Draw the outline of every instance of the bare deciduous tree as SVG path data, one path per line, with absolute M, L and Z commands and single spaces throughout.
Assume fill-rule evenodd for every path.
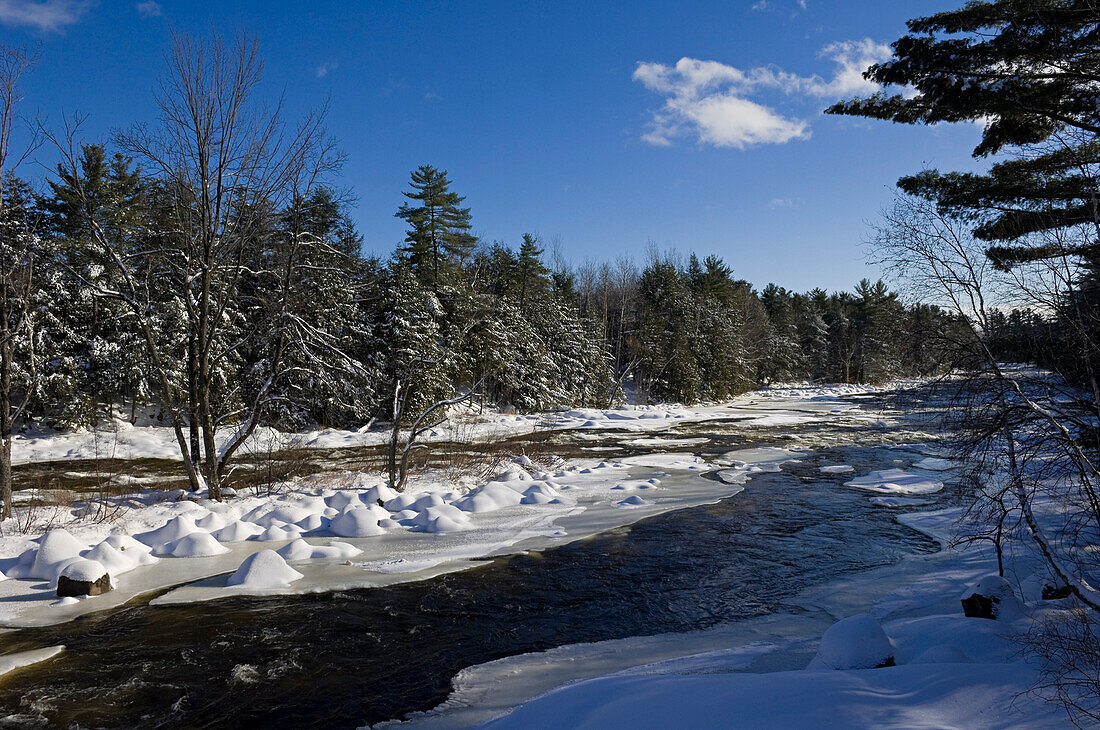
M 17 348 L 20 340 L 31 349 L 34 345 L 35 310 L 32 303 L 36 272 L 36 254 L 33 233 L 9 205 L 13 192 L 4 186 L 14 183 L 14 171 L 34 148 L 37 141 L 33 138 L 20 153 L 13 152 L 12 133 L 18 118 L 16 108 L 21 100 L 20 79 L 37 63 L 37 54 L 22 48 L 10 48 L 0 44 L 0 499 L 3 503 L 0 518 L 5 519 L 11 516 L 13 480 L 12 471 L 12 447 L 13 429 L 30 402 L 37 359 L 32 352 L 22 352 L 22 373 L 17 373 Z
M 323 131 L 324 109 L 308 113 L 293 129 L 284 124 L 280 106 L 268 109 L 254 99 L 263 69 L 256 40 L 241 35 L 231 45 L 216 37 L 206 43 L 178 34 L 167 57 L 168 70 L 156 99 L 161 118 L 156 126 L 140 125 L 118 136 L 119 145 L 143 164 L 145 173 L 164 193 L 166 226 L 156 245 L 129 247 L 92 219 L 87 221 L 99 254 L 121 284 L 109 291 L 97 282 L 85 281 L 98 295 L 123 300 L 140 332 L 153 367 L 161 407 L 170 416 L 192 490 L 207 487 L 212 498 L 219 498 L 226 465 L 259 424 L 265 410 L 277 396 L 275 385 L 284 371 L 287 350 L 294 342 L 321 336 L 292 310 L 290 293 L 305 251 L 318 242 L 293 224 L 286 236 L 273 235 L 268 228 L 273 211 L 294 210 L 342 159 Z M 274 283 L 272 331 L 254 331 L 255 318 L 242 317 L 238 306 L 243 285 L 261 279 Z M 263 342 L 261 361 L 251 364 L 256 378 L 246 393 L 226 386 L 225 373 L 257 339 Z M 74 180 L 80 181 L 76 121 L 68 124 L 63 136 L 53 137 Z M 161 332 L 164 293 L 181 312 L 179 330 Z M 226 426 L 236 425 L 227 442 L 219 447 L 215 435 Z M 173 352 L 183 344 L 183 377 L 175 370 Z M 157 270 L 154 292 L 139 271 Z

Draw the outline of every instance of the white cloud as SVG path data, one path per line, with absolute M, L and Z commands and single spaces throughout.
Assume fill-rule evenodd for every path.
M 751 6 L 751 10 L 756 11 L 762 11 L 767 9 L 769 5 L 768 0 L 759 0 Z
M 315 76 L 319 79 L 325 77 L 329 72 L 338 68 L 338 63 L 334 61 L 328 61 L 315 68 Z
M 780 144 L 810 137 L 808 121 L 778 111 L 751 97 L 767 92 L 784 94 L 790 99 L 819 105 L 821 100 L 868 94 L 878 89 L 875 84 L 862 78 L 863 71 L 872 64 L 890 57 L 890 47 L 866 40 L 833 43 L 822 49 L 820 56 L 835 63 L 834 75 L 827 80 L 818 75 L 798 76 L 773 66 L 744 70 L 715 61 L 682 58 L 673 66 L 655 63 L 639 63 L 632 77 L 648 89 L 666 96 L 665 104 L 655 112 L 642 139 L 652 145 L 669 146 L 676 137 L 693 136 L 701 144 L 742 149 L 761 144 Z
M 891 56 L 891 50 L 888 45 L 875 42 L 870 39 L 864 39 L 860 41 L 845 41 L 829 44 L 822 49 L 820 56 L 832 60 L 836 65 L 833 77 L 828 83 L 814 76 L 815 82 L 810 85 L 809 92 L 822 97 L 839 98 L 871 94 L 878 90 L 878 85 L 862 77 L 863 73 L 872 65 L 887 59 Z
M 162 15 L 163 11 L 160 4 L 154 0 L 148 0 L 144 2 L 138 2 L 135 7 L 139 14 L 145 17 L 158 17 Z
M 6 25 L 28 27 L 43 31 L 57 31 L 78 21 L 92 4 L 93 0 L 0 0 L 0 23 Z

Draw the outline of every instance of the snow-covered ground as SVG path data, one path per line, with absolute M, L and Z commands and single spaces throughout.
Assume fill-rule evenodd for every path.
M 576 409 L 561 412 L 523 415 L 470 411 L 457 414 L 436 430 L 426 434 L 425 441 L 483 441 L 541 431 L 576 429 L 596 430 L 619 429 L 643 433 L 663 430 L 674 424 L 728 417 L 743 418 L 745 425 L 766 426 L 805 423 L 829 412 L 852 412 L 856 407 L 837 398 L 883 391 L 872 386 L 842 385 L 785 385 L 753 391 L 724 404 L 694 408 L 674 405 L 632 406 L 616 409 Z M 12 450 L 13 464 L 84 459 L 181 459 L 174 431 L 166 425 L 134 425 L 118 418 L 96 429 L 61 432 L 42 430 L 14 435 Z M 265 453 L 279 448 L 329 449 L 380 445 L 390 436 L 383 428 L 361 431 L 326 429 L 297 433 L 283 433 L 271 428 L 259 428 L 242 449 L 245 453 Z M 228 429 L 219 435 L 219 446 L 232 436 Z M 774 408 L 775 401 L 787 401 L 792 408 Z

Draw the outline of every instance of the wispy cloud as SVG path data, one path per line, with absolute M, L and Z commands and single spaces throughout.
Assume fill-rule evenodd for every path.
M 42 31 L 57 31 L 78 21 L 92 5 L 94 0 L 0 0 L 0 23 L 10 26 L 32 28 Z
M 759 97 L 768 93 L 780 93 L 796 101 L 818 105 L 822 101 L 869 93 L 878 87 L 861 76 L 869 65 L 890 57 L 890 47 L 867 40 L 833 43 L 823 48 L 819 56 L 833 62 L 835 69 L 829 80 L 818 75 L 800 76 L 770 65 L 744 70 L 715 61 L 706 61 L 684 57 L 673 66 L 656 63 L 638 63 L 632 78 L 647 88 L 666 97 L 665 104 L 654 112 L 643 139 L 651 145 L 670 146 L 677 137 L 693 137 L 701 144 L 742 149 L 762 144 L 780 144 L 810 137 L 810 127 L 806 120 L 766 105 Z
M 338 68 L 338 63 L 334 61 L 329 61 L 324 63 L 323 63 L 315 68 L 315 75 L 317 79 L 323 78 L 328 75 L 329 72 Z
M 148 1 L 136 3 L 135 7 L 139 14 L 145 17 L 157 17 L 162 16 L 163 12 L 161 5 L 153 0 L 146 0 Z

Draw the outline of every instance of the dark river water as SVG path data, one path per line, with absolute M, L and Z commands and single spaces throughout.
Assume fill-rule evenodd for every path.
M 871 428 L 817 426 L 823 447 L 801 462 L 751 480 L 744 492 L 718 503 L 665 514 L 554 549 L 497 559 L 466 571 L 393 587 L 276 598 L 238 598 L 179 606 L 150 607 L 140 602 L 61 626 L 17 631 L 0 637 L 4 653 L 57 644 L 68 647 L 59 657 L 0 679 L 0 725 L 11 727 L 232 727 L 243 728 L 354 727 L 429 709 L 447 698 L 452 677 L 462 668 L 503 657 L 573 643 L 700 629 L 780 611 L 799 612 L 793 596 L 804 588 L 935 549 L 932 541 L 895 522 L 897 511 L 871 506 L 865 493 L 841 486 L 846 475 L 821 475 L 820 463 L 850 463 L 860 470 L 891 467 L 902 452 L 872 446 L 884 439 Z M 727 425 L 692 425 L 690 435 L 713 433 L 714 441 L 700 452 L 719 451 L 751 444 Z M 770 433 L 759 429 L 757 443 L 783 445 L 797 429 L 787 428 Z

